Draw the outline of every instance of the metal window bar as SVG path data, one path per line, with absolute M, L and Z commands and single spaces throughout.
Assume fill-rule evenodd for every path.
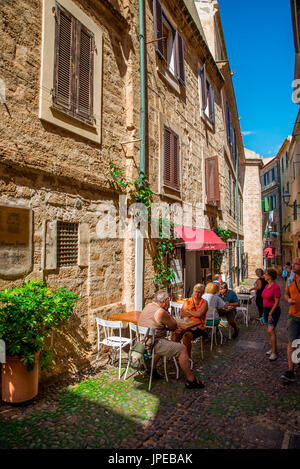
M 59 221 L 57 223 L 57 263 L 58 267 L 77 265 L 78 253 L 78 223 L 75 223 Z

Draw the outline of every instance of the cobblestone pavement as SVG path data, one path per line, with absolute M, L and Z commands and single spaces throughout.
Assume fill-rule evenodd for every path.
M 300 434 L 300 377 L 298 372 L 297 383 L 285 385 L 279 378 L 287 368 L 286 351 L 286 331 L 287 305 L 282 299 L 282 314 L 277 330 L 279 349 L 279 359 L 271 363 L 264 352 L 270 348 L 266 328 L 255 321 L 256 307 L 251 305 L 251 321 L 248 328 L 241 324 L 239 337 L 209 351 L 209 344 L 205 344 L 204 361 L 202 361 L 196 343 L 193 351 L 194 371 L 206 384 L 205 390 L 185 390 L 183 375 L 177 382 L 171 360 L 169 366 L 169 384 L 163 380 L 154 382 L 151 392 L 147 391 L 148 380 L 141 376 L 131 376 L 126 381 L 118 380 L 117 371 L 114 367 L 105 367 L 98 373 L 81 379 L 78 383 L 59 389 L 55 386 L 41 389 L 39 396 L 31 403 L 16 406 L 0 405 L 0 448 L 152 448 L 163 449 L 224 448 L 281 448 L 299 444 L 299 437 L 293 435 Z

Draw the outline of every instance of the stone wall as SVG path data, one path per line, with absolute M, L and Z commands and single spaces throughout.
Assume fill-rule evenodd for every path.
M 96 334 L 95 317 L 132 309 L 134 277 L 134 245 L 131 240 L 117 239 L 99 240 L 96 233 L 96 227 L 99 217 L 97 211 L 103 202 L 112 201 L 118 206 L 118 191 L 112 186 L 108 168 L 110 161 L 125 169 L 127 177 L 134 178 L 137 174 L 139 145 L 133 144 L 122 147 L 121 143 L 137 139 L 139 125 L 138 110 L 138 37 L 130 29 L 126 18 L 130 18 L 133 26 L 138 24 L 136 2 L 124 1 L 120 8 L 114 1 L 116 9 L 105 7 L 105 3 L 84 0 L 73 2 L 103 30 L 102 121 L 101 144 L 97 144 L 68 131 L 39 119 L 39 107 L 42 31 L 42 0 L 28 0 L 9 3 L 1 11 L 0 27 L 2 40 L 0 45 L 3 65 L 0 75 L 6 86 L 6 106 L 1 106 L 0 181 L 1 192 L 0 203 L 33 208 L 33 264 L 30 272 L 17 279 L 0 278 L 0 288 L 20 285 L 22 281 L 34 278 L 43 278 L 49 287 L 63 286 L 72 290 L 81 296 L 70 324 L 64 328 L 64 335 L 54 335 L 53 342 L 56 353 L 56 366 L 53 374 L 72 372 L 89 363 L 91 356 L 95 354 Z M 46 271 L 43 259 L 45 248 L 44 232 L 47 221 L 58 220 L 77 222 L 87 230 L 86 261 L 83 266 L 79 265 Z
M 260 169 L 262 165 L 260 156 L 245 148 L 246 161 L 244 195 L 244 225 L 246 228 L 244 234 L 244 249 L 248 254 L 248 276 L 256 279 L 255 270 L 258 268 L 263 268 L 263 246 L 261 203 Z

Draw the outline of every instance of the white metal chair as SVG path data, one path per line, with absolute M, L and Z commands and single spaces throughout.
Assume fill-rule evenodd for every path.
M 224 328 L 224 330 L 228 329 L 228 337 L 230 340 L 232 336 L 231 331 L 232 333 L 231 329 L 232 329 L 226 318 L 221 318 L 219 325 L 219 328 Z
M 123 348 L 131 343 L 131 339 L 122 337 L 122 321 L 110 321 L 99 318 L 96 318 L 97 328 L 97 349 L 98 349 L 95 367 L 97 367 L 98 360 L 100 352 L 101 345 L 104 345 L 108 347 L 112 347 L 113 351 L 119 350 L 119 380 L 121 375 L 121 358 Z M 100 328 L 102 327 L 104 330 L 104 339 L 101 340 Z M 114 335 L 114 331 L 119 329 L 119 335 Z
M 143 336 L 146 334 L 148 329 L 145 327 L 137 326 L 133 323 L 129 323 L 129 326 L 130 338 L 132 342 L 133 343 L 135 339 L 143 340 Z M 149 385 L 148 390 L 150 391 L 151 390 L 152 380 L 153 369 L 154 357 L 155 353 L 152 353 L 151 358 L 151 367 L 150 372 Z M 155 329 L 150 329 L 147 336 L 152 337 L 152 344 L 154 343 L 155 339 Z M 166 382 L 168 382 L 168 378 L 166 366 L 167 361 L 167 357 L 163 357 L 164 359 L 164 369 Z M 173 359 L 176 369 L 176 379 L 180 378 L 179 377 L 179 370 L 175 357 Z M 127 374 L 129 367 L 129 362 L 128 362 L 126 371 L 125 373 L 124 380 L 126 380 Z M 135 338 L 133 337 L 133 333 L 135 334 Z
M 247 327 L 248 327 L 249 319 L 248 311 L 248 307 L 246 306 L 242 306 L 244 307 L 238 307 L 236 308 L 237 314 L 242 313 L 243 317 L 244 320 Z
M 248 298 L 243 295 L 244 296 L 237 295 L 240 302 L 242 306 L 236 308 L 237 314 L 242 313 L 246 326 L 248 327 L 249 321 L 249 303 L 250 297 Z
M 180 311 L 183 305 L 183 304 L 178 303 L 176 302 L 172 302 L 171 300 L 169 307 L 169 312 L 175 319 L 179 319 L 180 317 Z
M 213 341 L 215 338 L 215 344 L 218 345 L 217 342 L 217 331 L 218 329 L 221 337 L 221 346 L 223 342 L 223 335 L 219 327 L 220 322 L 220 318 L 216 318 L 216 309 L 208 309 L 206 319 L 206 323 L 205 325 L 206 329 L 211 329 L 211 352 L 213 348 Z

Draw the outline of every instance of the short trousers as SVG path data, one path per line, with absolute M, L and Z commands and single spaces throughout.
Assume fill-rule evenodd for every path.
M 197 327 L 186 332 L 191 332 L 193 335 L 193 340 L 195 340 L 200 337 L 207 338 L 208 336 L 208 334 L 206 330 L 201 329 Z
M 265 324 L 268 324 L 269 326 L 276 327 L 277 323 L 278 323 L 281 313 L 280 307 L 277 308 L 272 315 L 272 320 L 269 324 L 268 317 L 270 312 L 272 308 L 273 307 L 265 307 L 264 305 L 264 318 Z
M 182 349 L 182 345 L 180 343 L 165 339 L 159 339 L 157 343 L 155 344 L 154 349 L 155 354 L 168 357 L 178 357 L 180 354 Z
M 300 336 L 300 317 L 296 317 L 292 315 L 289 314 L 287 324 L 288 341 L 291 342 L 298 339 Z

